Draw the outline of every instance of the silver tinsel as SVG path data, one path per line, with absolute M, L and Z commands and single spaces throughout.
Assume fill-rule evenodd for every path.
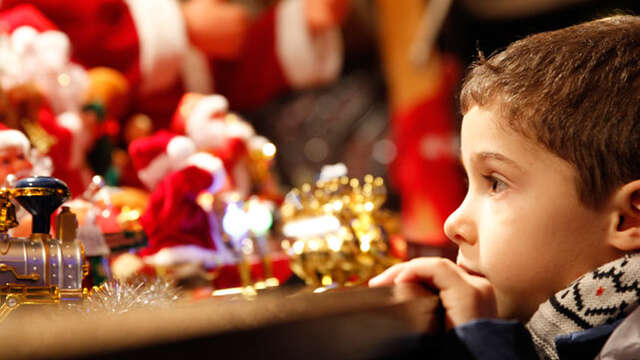
M 181 297 L 181 293 L 174 283 L 158 278 L 153 279 L 143 278 L 134 278 L 136 279 L 124 281 L 112 280 L 104 283 L 98 287 L 94 287 L 83 302 L 79 304 L 68 305 L 64 310 L 82 313 L 88 316 L 103 314 L 107 313 L 112 314 L 122 314 L 136 309 L 145 308 L 168 308 L 176 304 Z

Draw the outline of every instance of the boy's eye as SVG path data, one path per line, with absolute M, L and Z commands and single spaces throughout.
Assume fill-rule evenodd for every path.
M 490 186 L 490 192 L 493 193 L 499 193 L 505 190 L 506 190 L 507 186 L 506 183 L 499 179 L 494 176 L 488 175 L 483 177 L 489 182 Z

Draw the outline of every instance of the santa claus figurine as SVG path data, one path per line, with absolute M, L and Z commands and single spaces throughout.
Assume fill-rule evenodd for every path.
M 0 123 L 0 178 L 4 186 L 8 186 L 8 176 L 12 175 L 17 179 L 29 176 L 33 174 L 33 165 L 30 159 L 30 143 L 24 134 L 17 130 L 9 129 Z
M 26 18 L 44 15 L 69 36 L 73 49 L 72 57 L 86 67 L 105 66 L 118 70 L 125 75 L 133 91 L 135 112 L 147 114 L 153 118 L 157 128 L 167 128 L 173 112 L 183 92 L 219 93 L 227 96 L 235 110 L 258 106 L 282 90 L 322 84 L 335 78 L 340 72 L 342 61 L 342 43 L 338 27 L 347 14 L 349 0 L 283 0 L 251 20 L 248 9 L 238 4 L 221 0 L 87 0 L 80 2 L 61 0 L 4 0 L 0 6 L 0 23 L 11 29 Z
M 12 22 L 3 22 L 3 14 L 0 14 L 0 22 L 3 32 L 0 33 L 0 79 L 3 121 L 9 127 L 23 131 L 34 148 L 52 159 L 54 167 L 53 176 L 61 179 L 67 183 L 73 196 L 81 195 L 93 175 L 86 161 L 86 155 L 95 140 L 95 133 L 92 129 L 91 118 L 81 111 L 86 100 L 85 95 L 90 87 L 90 82 L 86 71 L 79 65 L 71 61 L 71 49 L 68 37 L 57 29 L 54 24 L 41 16 L 23 16 Z
M 270 186 L 269 167 L 275 153 L 275 146 L 262 136 L 258 135 L 250 124 L 236 114 L 229 111 L 229 104 L 226 98 L 220 95 L 205 95 L 193 93 L 187 93 L 182 98 L 172 120 L 171 128 L 175 133 L 183 134 L 191 139 L 199 151 L 210 152 L 221 159 L 229 176 L 228 186 L 223 190 L 233 192 L 234 197 L 244 200 L 250 196 L 257 193 L 271 199 L 278 197 L 274 186 Z
M 112 265 L 115 276 L 123 277 L 139 270 L 144 265 L 150 265 L 159 270 L 189 264 L 199 264 L 206 268 L 216 267 L 232 261 L 230 252 L 225 250 L 216 224 L 197 202 L 197 197 L 202 191 L 216 192 L 225 181 L 226 174 L 221 160 L 208 153 L 197 152 L 194 142 L 186 137 L 173 134 L 166 131 L 160 131 L 150 137 L 136 140 L 130 146 L 129 150 L 134 165 L 142 182 L 152 191 L 147 208 L 141 218 L 142 227 L 148 238 L 148 246 L 140 251 L 141 262 L 132 261 L 131 255 L 115 259 Z
M 12 186 L 14 182 L 20 179 L 35 175 L 47 176 L 51 174 L 51 160 L 47 157 L 40 155 L 36 150 L 31 148 L 30 142 L 24 134 L 18 130 L 10 129 L 0 123 L 0 180 L 3 186 Z M 10 232 L 13 236 L 25 237 L 31 234 L 31 215 L 17 204 L 17 219 L 19 223 L 18 227 L 11 229 Z

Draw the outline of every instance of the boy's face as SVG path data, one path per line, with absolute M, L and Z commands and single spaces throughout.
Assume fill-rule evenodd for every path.
M 461 158 L 468 176 L 469 188 L 463 203 L 445 222 L 446 235 L 459 245 L 457 263 L 471 273 L 486 277 L 495 287 L 499 316 L 527 320 L 541 303 L 582 274 L 623 254 L 608 245 L 606 240 L 613 222 L 611 212 L 590 210 L 579 201 L 575 183 L 576 172 L 573 166 L 527 138 L 500 124 L 500 118 L 490 110 L 474 107 L 464 117 L 461 132 Z
M 10 146 L 0 150 L 0 182 L 4 182 L 9 173 L 15 175 L 19 178 L 28 175 L 32 168 L 32 164 L 25 156 L 21 147 L 15 146 Z

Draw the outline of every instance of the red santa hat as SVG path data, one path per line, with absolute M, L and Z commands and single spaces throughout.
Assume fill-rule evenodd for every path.
M 0 149 L 11 147 L 16 147 L 20 148 L 25 156 L 29 155 L 31 147 L 30 143 L 26 136 L 19 130 L 10 129 L 4 125 L 5 124 L 0 123 Z
M 56 25 L 40 12 L 34 5 L 28 4 L 21 4 L 4 11 L 0 15 L 0 27 L 5 31 L 12 32 L 19 27 L 27 25 L 35 29 L 40 32 L 49 30 L 56 29 Z
M 173 134 L 165 130 L 162 130 L 149 137 L 135 140 L 130 144 L 129 151 L 133 165 L 137 172 L 139 179 L 150 189 L 154 189 L 158 182 L 170 173 L 192 165 L 207 171 L 214 176 L 214 192 L 227 177 L 221 160 L 208 153 L 197 152 L 195 145 L 192 140 L 184 136 Z
M 142 256 L 150 258 L 145 261 L 158 265 L 168 265 L 180 262 L 199 261 L 195 254 L 202 250 L 215 250 L 215 246 L 212 240 L 211 231 L 208 215 L 199 205 L 196 200 L 197 195 L 202 191 L 210 187 L 215 177 L 209 172 L 195 166 L 187 166 L 181 169 L 170 173 L 159 182 L 149 198 L 149 205 L 140 219 L 148 239 L 148 247 L 141 251 Z

